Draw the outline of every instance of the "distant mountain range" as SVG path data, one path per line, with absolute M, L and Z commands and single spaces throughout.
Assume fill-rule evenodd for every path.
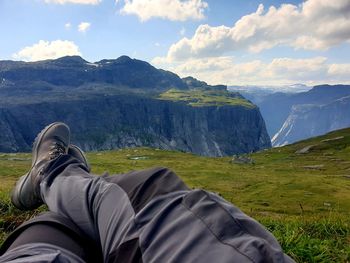
M 350 127 L 350 85 L 319 85 L 306 92 L 292 93 L 287 93 L 277 92 L 273 93 L 262 90 L 255 92 L 250 92 L 240 91 L 244 96 L 253 102 L 259 107 L 265 121 L 269 135 L 271 136 L 273 146 L 279 146 L 292 143 L 300 140 L 319 135 L 338 129 Z
M 281 128 L 272 139 L 272 144 L 275 146 L 281 146 L 312 137 L 324 134 L 328 132 L 344 128 L 350 127 L 350 96 L 346 96 L 326 104 L 316 105 L 318 104 L 312 104 L 294 105 L 288 117 Z
M 209 156 L 221 156 L 251 152 L 270 147 L 271 143 L 265 127 L 264 121 L 257 107 L 239 94 L 226 91 L 227 87 L 222 85 L 212 86 L 191 77 L 182 79 L 174 73 L 155 68 L 146 62 L 123 56 L 114 60 L 103 60 L 91 63 L 77 56 L 71 56 L 58 59 L 35 62 L 0 61 L 0 152 L 29 151 L 35 135 L 47 124 L 54 121 L 63 121 L 71 126 L 74 143 L 86 150 L 101 150 L 140 146 L 147 146 L 165 149 L 174 149 Z
M 296 93 L 309 91 L 312 87 L 300 83 L 296 83 L 296 84 L 287 85 L 273 86 L 229 86 L 228 89 L 229 90 L 241 92 L 245 94 L 258 95 L 271 94 L 276 92 L 291 93 Z

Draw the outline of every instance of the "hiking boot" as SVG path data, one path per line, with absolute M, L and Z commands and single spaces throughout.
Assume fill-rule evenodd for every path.
M 68 154 L 79 160 L 86 168 L 89 173 L 91 169 L 89 164 L 86 158 L 84 153 L 78 146 L 71 144 L 68 149 Z
M 32 153 L 32 166 L 28 173 L 22 176 L 17 182 L 11 194 L 11 201 L 16 207 L 22 210 L 31 210 L 36 208 L 43 204 L 43 201 L 40 194 L 40 184 L 42 180 L 46 175 L 45 170 L 49 162 L 56 159 L 63 154 L 67 154 L 70 141 L 70 132 L 69 128 L 65 123 L 56 122 L 47 126 L 39 133 L 34 142 Z

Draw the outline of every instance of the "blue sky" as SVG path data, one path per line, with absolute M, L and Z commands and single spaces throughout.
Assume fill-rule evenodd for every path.
M 323 83 L 350 83 L 350 0 L 264 1 L 244 0 L 51 0 L 0 0 L 0 28 L 2 35 L 0 42 L 0 59 L 33 61 L 77 54 L 92 62 L 107 58 L 115 58 L 124 55 L 147 61 L 157 67 L 171 70 L 183 77 L 191 75 L 213 84 L 244 85 L 283 85 L 297 83 L 312 85 Z

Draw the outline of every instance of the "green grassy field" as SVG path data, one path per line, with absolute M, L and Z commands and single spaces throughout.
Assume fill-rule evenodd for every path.
M 222 90 L 205 90 L 201 89 L 181 90 L 171 89 L 159 95 L 159 99 L 165 100 L 186 102 L 185 103 L 193 107 L 212 106 L 222 106 L 226 105 L 237 106 L 243 106 L 249 108 L 255 108 L 256 106 L 247 100 L 241 97 L 234 93 Z
M 218 193 L 266 226 L 277 238 L 286 252 L 298 262 L 350 262 L 350 129 L 345 129 L 322 136 L 280 148 L 276 148 L 252 154 L 245 156 L 252 159 L 253 163 L 241 164 L 232 162 L 231 157 L 219 158 L 202 157 L 179 152 L 142 148 L 103 152 L 92 152 L 87 154 L 93 169 L 94 173 L 100 174 L 106 171 L 110 173 L 123 173 L 128 171 L 156 166 L 165 166 L 173 169 L 190 187 L 207 189 Z M 9 192 L 18 177 L 23 174 L 30 166 L 31 154 L 0 154 L 0 243 L 9 232 L 23 220 L 30 217 L 34 213 L 23 213 L 14 208 L 9 201 Z M 304 153 L 296 153 L 306 147 L 310 148 Z

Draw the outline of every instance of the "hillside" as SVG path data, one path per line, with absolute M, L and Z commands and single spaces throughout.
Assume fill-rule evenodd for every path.
M 272 144 L 275 146 L 280 146 L 303 139 L 312 137 L 329 132 L 331 130 L 335 130 L 343 128 L 350 127 L 350 95 L 339 99 L 335 100 L 330 103 L 322 105 L 305 104 L 303 105 L 294 105 L 288 117 L 281 128 L 272 139 Z
M 239 94 L 228 92 L 226 86 L 220 85 L 212 86 L 191 77 L 182 79 L 173 73 L 156 68 L 146 62 L 123 56 L 114 60 L 102 60 L 91 64 L 80 57 L 74 56 L 36 62 L 0 61 L 0 152 L 19 152 L 30 151 L 31 144 L 37 133 L 47 124 L 57 121 L 62 121 L 70 125 L 75 135 L 73 142 L 86 151 L 119 149 L 127 147 L 149 147 L 188 152 L 206 156 L 224 156 L 255 151 L 271 147 L 271 143 L 265 125 L 258 108 Z
M 105 59 L 97 62 L 91 63 L 78 56 L 67 56 L 53 60 L 47 60 L 35 62 L 0 61 L 0 79 L 4 84 L 33 83 L 38 82 L 43 84 L 47 84 L 64 87 L 64 86 L 77 87 L 87 83 L 101 83 L 112 84 L 116 86 L 128 87 L 134 89 L 140 88 L 145 89 L 163 89 L 169 87 L 183 89 L 187 88 L 186 84 L 174 73 L 167 71 L 156 69 L 146 62 L 125 56 L 122 56 L 116 59 Z
M 346 98 L 350 96 L 350 85 L 320 85 L 313 87 L 310 91 L 295 93 L 289 93 L 277 92 L 271 93 L 261 90 L 256 89 L 251 91 L 242 92 L 243 95 L 258 106 L 265 121 L 268 132 L 271 138 L 275 137 L 273 146 L 280 145 L 287 142 L 292 143 L 296 141 L 320 135 L 333 130 L 349 127 L 348 117 L 350 114 L 350 108 L 346 104 Z M 334 117 L 332 120 L 332 114 Z
M 343 129 L 324 135 L 283 147 L 271 149 L 247 155 L 242 155 L 233 161 L 231 157 L 211 158 L 198 156 L 186 153 L 146 148 L 125 149 L 117 151 L 91 152 L 87 154 L 95 174 L 100 174 L 107 170 L 111 173 L 123 173 L 133 169 L 141 169 L 153 166 L 166 166 L 176 171 L 190 187 L 202 188 L 220 193 L 225 199 L 235 204 L 245 212 L 255 217 L 273 232 L 279 240 L 286 252 L 299 262 L 346 262 L 350 260 L 350 129 Z M 30 154 L 0 154 L 0 161 L 0 226 L 3 236 L 23 219 L 30 215 L 20 213 L 9 204 L 8 194 L 16 179 L 30 167 Z
M 350 85 L 322 85 L 315 87 L 308 92 L 300 94 L 290 101 L 293 103 L 288 116 L 279 130 L 272 139 L 273 146 L 279 146 L 316 136 L 335 130 L 343 128 L 350 127 Z

